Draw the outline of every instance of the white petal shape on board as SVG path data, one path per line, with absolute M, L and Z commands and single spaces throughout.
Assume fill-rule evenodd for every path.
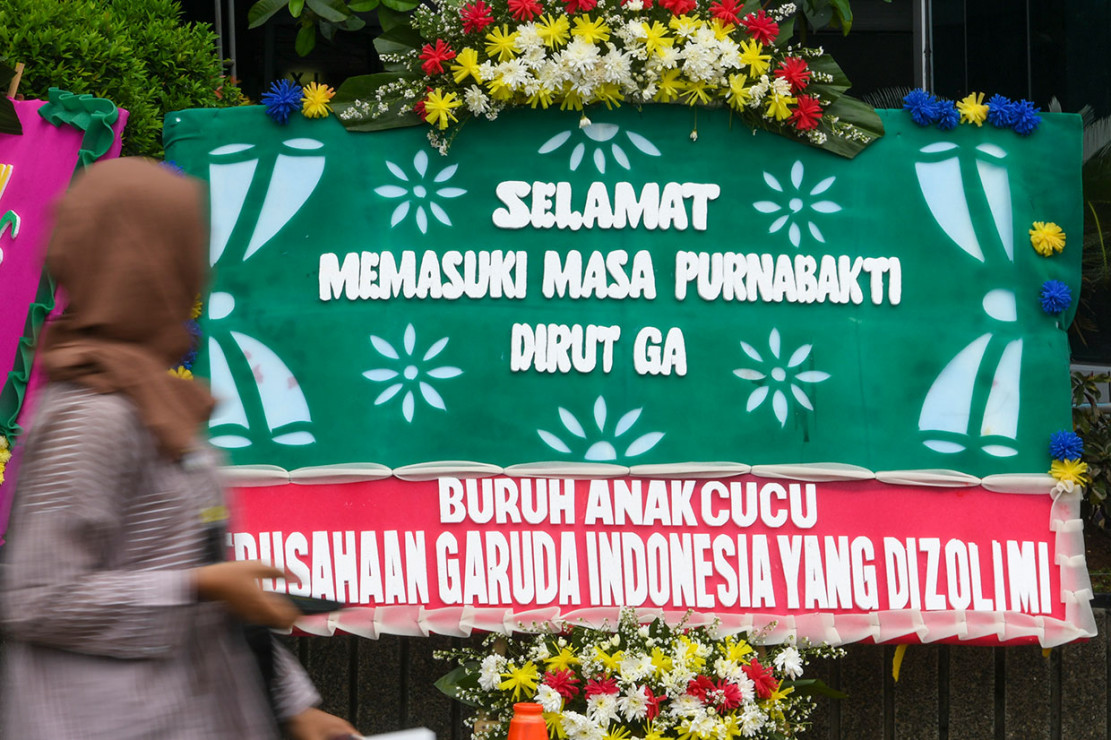
M 606 161 L 605 154 L 600 148 L 594 151 L 593 159 L 594 163 L 599 173 L 604 174 L 606 169 Z
M 459 164 L 454 164 L 446 167 L 437 174 L 433 179 L 434 182 L 439 183 L 445 182 L 451 178 L 456 172 L 458 168 Z
M 408 323 L 404 332 L 403 339 L 404 348 L 407 355 L 412 356 L 415 348 L 416 335 L 414 327 L 412 323 Z
M 403 399 L 402 408 L 403 415 L 407 422 L 412 422 L 415 407 L 414 398 L 412 391 L 407 391 Z
M 809 193 L 811 196 L 815 196 L 825 192 L 835 182 L 836 178 L 835 176 L 830 176 L 820 181 Z
M 568 431 L 577 437 L 585 439 L 586 435 L 580 423 L 572 413 L 561 407 L 558 410 L 561 420 Z
M 789 214 L 785 214 L 776 219 L 771 225 L 769 229 L 769 233 L 777 233 L 787 222 L 789 218 Z
M 418 174 L 423 178 L 427 171 L 428 159 L 427 152 L 423 149 L 419 149 L 414 157 L 413 162 L 414 168 Z
M 537 430 L 538 434 L 545 443 L 550 447 L 561 453 L 569 453 L 571 452 L 570 448 L 557 437 L 554 435 L 544 430 Z
M 363 376 L 370 380 L 377 382 L 382 382 L 397 377 L 399 373 L 397 371 L 385 368 L 371 369 L 363 373 Z
M 793 246 L 798 247 L 801 241 L 801 236 L 799 227 L 797 223 L 792 223 L 789 228 L 788 232 L 789 240 Z
M 795 376 L 796 380 L 803 382 L 812 383 L 821 382 L 829 378 L 831 374 L 821 371 L 804 371 Z
M 423 397 L 428 404 L 433 407 L 442 410 L 446 410 L 446 406 L 440 394 L 430 385 L 422 381 L 418 384 Z
M 793 352 L 787 364 L 788 367 L 794 367 L 802 363 L 809 355 L 812 348 L 812 344 L 804 344 Z
M 314 443 L 316 441 L 313 435 L 307 431 L 298 431 L 275 436 L 273 442 L 286 446 L 301 446 Z
M 619 126 L 611 123 L 591 123 L 582 129 L 583 134 L 592 140 L 600 143 L 608 141 L 616 136 L 619 130 Z
M 436 368 L 429 370 L 426 374 L 430 377 L 436 379 L 446 379 L 456 377 L 464 373 L 460 368 L 449 366 L 445 366 L 443 367 Z
M 773 213 L 782 209 L 780 204 L 770 201 L 759 201 L 754 203 L 753 202 L 753 207 L 758 211 L 762 213 Z
M 401 383 L 397 383 L 388 387 L 378 395 L 374 401 L 375 405 L 380 405 L 392 399 L 401 389 L 403 387 Z
M 826 241 L 823 234 L 818 227 L 814 222 L 808 222 L 808 227 L 811 234 L 815 240 L 819 242 L 824 244 Z
M 408 176 L 401 167 L 392 162 L 387 160 L 385 163 L 387 167 L 394 176 L 403 181 L 409 181 Z
M 746 342 L 741 341 L 740 344 L 744 352 L 751 358 L 757 362 L 764 362 L 763 358 L 757 350 Z
M 801 186 L 804 175 L 804 165 L 799 159 L 792 165 L 791 176 L 791 181 L 793 186 L 797 191 Z
M 647 155 L 656 157 L 661 156 L 660 150 L 645 137 L 632 131 L 626 131 L 626 135 L 638 150 Z
M 371 335 L 370 340 L 374 348 L 383 356 L 392 359 L 398 359 L 399 355 L 389 342 L 375 335 Z
M 750 412 L 761 405 L 767 396 L 769 392 L 768 386 L 761 386 L 756 389 L 750 394 L 746 404 L 746 411 Z
M 776 390 L 772 397 L 772 405 L 776 418 L 780 421 L 781 426 L 785 426 L 785 422 L 787 417 L 787 410 L 788 406 L 786 397 L 781 390 Z
M 765 181 L 769 187 L 778 192 L 783 192 L 782 186 L 774 176 L 765 171 L 763 175 Z
M 801 388 L 794 384 L 791 384 L 790 387 L 792 394 L 799 403 L 800 405 L 809 410 L 813 411 L 813 406 L 808 396 Z
M 432 344 L 422 357 L 422 361 L 427 361 L 437 356 L 447 345 L 449 341 L 449 337 L 444 337 Z
M 409 189 L 395 185 L 383 185 L 378 187 L 374 191 L 375 193 L 384 197 L 391 198 L 401 197 L 409 193 Z
M 553 151 L 558 148 L 569 139 L 572 131 L 566 130 L 555 135 L 549 139 L 538 149 L 538 153 L 545 154 Z
M 452 223 L 448 215 L 441 206 L 434 202 L 430 202 L 429 207 L 434 217 L 441 223 L 447 226 L 452 226 Z
M 599 396 L 596 401 L 593 409 L 595 422 L 599 431 L 603 432 L 607 414 L 607 410 L 605 401 L 603 397 Z
M 637 421 L 643 409 L 639 408 L 630 411 L 625 414 L 619 419 L 615 428 L 615 437 L 620 437 Z
M 664 436 L 664 432 L 652 432 L 644 435 L 635 440 L 627 449 L 625 453 L 626 457 L 633 457 L 645 453 L 654 447 Z
M 437 197 L 450 198 L 455 198 L 465 194 L 467 192 L 466 189 L 455 187 L 444 187 L 446 188 L 441 188 L 435 191 Z
M 583 457 L 587 460 L 596 461 L 615 460 L 617 456 L 615 449 L 611 443 L 606 441 L 599 441 L 590 446 Z
M 765 374 L 753 369 L 741 368 L 733 371 L 736 376 L 746 380 L 758 381 L 763 379 L 767 376 Z
M 939 142 L 930 144 L 921 148 L 919 152 L 926 153 L 935 153 L 952 150 L 957 148 L 957 144 L 950 142 Z
M 410 201 L 406 200 L 395 208 L 391 216 L 390 227 L 394 227 L 403 220 L 408 213 L 410 208 Z
M 585 152 L 585 144 L 581 143 L 576 144 L 571 154 L 570 159 L 569 168 L 573 171 L 577 170 L 581 162 Z
M 416 222 L 421 233 L 427 233 L 428 219 L 423 206 L 418 206 L 416 213 Z
M 779 359 L 780 357 L 781 343 L 781 338 L 777 328 L 773 328 L 769 335 L 769 348 L 774 358 Z
M 831 213 L 835 213 L 841 211 L 842 207 L 838 204 L 832 201 L 818 201 L 812 204 L 811 203 L 811 208 L 817 212 L 826 214 Z
M 611 146 L 611 152 L 615 161 L 620 166 L 627 170 L 631 170 L 631 165 L 629 160 L 623 149 L 616 143 Z

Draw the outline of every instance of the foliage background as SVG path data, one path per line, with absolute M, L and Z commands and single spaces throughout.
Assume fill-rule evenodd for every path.
M 0 0 L 0 53 L 11 65 L 20 62 L 26 64 L 18 93 L 27 98 L 45 99 L 49 87 L 59 87 L 75 93 L 107 98 L 131 113 L 123 138 L 123 155 L 162 157 L 161 131 L 163 115 L 168 111 L 199 107 L 222 107 L 241 103 L 242 93 L 224 77 L 223 63 L 216 55 L 216 39 L 208 25 L 182 22 L 178 0 Z

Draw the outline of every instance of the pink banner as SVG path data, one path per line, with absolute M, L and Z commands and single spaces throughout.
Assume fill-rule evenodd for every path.
M 834 643 L 858 641 L 1023 641 L 1054 645 L 1086 629 L 1086 572 L 1069 567 L 1070 558 L 1083 554 L 1076 497 L 996 492 L 980 486 L 956 489 L 862 481 L 811 482 L 746 475 L 722 479 L 443 478 L 417 482 L 394 479 L 349 483 L 236 488 L 229 542 L 237 559 L 261 559 L 288 569 L 290 580 L 266 585 L 279 591 L 342 601 L 352 607 L 329 618 L 307 618 L 300 626 L 310 632 L 467 634 L 471 628 L 514 628 L 516 622 L 570 616 L 601 620 L 621 605 L 673 613 L 715 614 L 727 628 L 762 628 L 775 621 L 774 636 L 798 635 Z

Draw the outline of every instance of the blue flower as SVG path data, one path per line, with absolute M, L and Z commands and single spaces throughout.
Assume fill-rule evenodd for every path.
M 1004 96 L 997 94 L 991 97 L 988 102 L 989 110 L 987 117 L 987 121 L 993 126 L 999 128 L 1010 128 L 1014 125 L 1015 115 L 1014 106 L 1016 104 Z
M 913 121 L 920 126 L 929 126 L 937 121 L 937 100 L 933 95 L 923 89 L 915 89 L 905 96 L 903 108 L 910 112 Z
M 1021 100 L 1013 103 L 1012 107 L 1013 119 L 1012 126 L 1015 132 L 1023 136 L 1028 136 L 1036 130 L 1041 122 L 1041 118 L 1038 114 L 1040 109 L 1031 102 L 1026 100 Z
M 201 334 L 200 328 L 198 324 L 195 320 L 189 320 L 184 323 L 191 337 L 191 345 L 189 350 L 183 357 L 179 364 L 187 370 L 192 370 L 196 360 Z
M 1056 280 L 1048 280 L 1043 283 L 1040 296 L 1042 310 L 1047 314 L 1056 315 L 1061 313 L 1068 309 L 1072 302 L 1071 291 L 1067 284 Z
M 1049 446 L 1049 450 L 1053 459 L 1058 460 L 1076 460 L 1080 458 L 1083 452 L 1083 441 L 1076 433 L 1069 431 L 1059 431 L 1052 434 Z
M 947 131 L 954 129 L 958 125 L 960 118 L 960 114 L 956 106 L 952 101 L 944 99 L 937 99 L 935 106 L 935 111 L 937 118 L 937 125 L 940 130 Z
M 268 91 L 261 96 L 261 101 L 266 107 L 266 114 L 279 124 L 287 124 L 290 114 L 301 109 L 302 87 L 287 79 L 283 79 L 272 83 Z
M 167 160 L 159 163 L 164 167 L 175 174 L 182 175 L 186 174 L 183 168 L 175 162 L 171 160 Z

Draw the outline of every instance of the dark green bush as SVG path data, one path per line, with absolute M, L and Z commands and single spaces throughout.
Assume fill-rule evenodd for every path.
M 123 141 L 123 154 L 160 158 L 162 118 L 167 111 L 198 107 L 221 107 L 240 103 L 240 91 L 223 78 L 222 62 L 216 56 L 215 38 L 208 26 L 180 22 L 181 8 L 176 0 L 0 0 L 0 56 L 26 64 L 19 92 L 26 97 L 45 99 L 50 86 L 107 98 L 131 113 Z

